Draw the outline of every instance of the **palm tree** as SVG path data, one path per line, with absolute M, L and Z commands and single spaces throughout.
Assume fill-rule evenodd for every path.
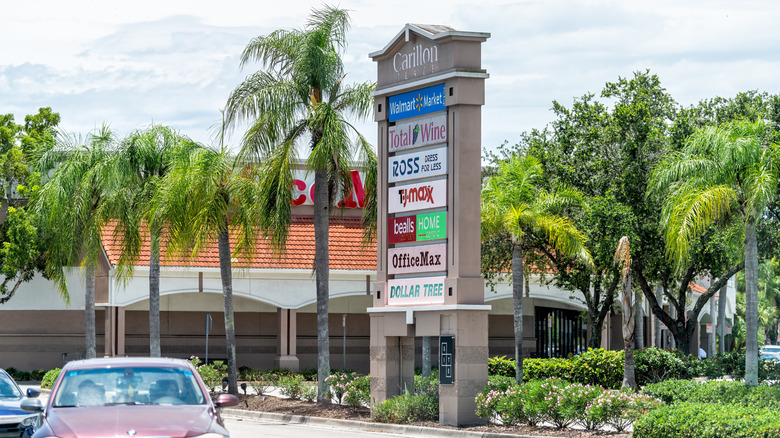
M 348 11 L 326 6 L 319 10 L 313 10 L 305 28 L 300 30 L 278 30 L 252 40 L 244 50 L 241 60 L 242 67 L 251 61 L 260 61 L 266 69 L 251 75 L 231 93 L 226 106 L 226 123 L 229 128 L 245 120 L 250 125 L 242 140 L 241 157 L 256 159 L 262 167 L 261 224 L 277 252 L 283 252 L 291 221 L 292 171 L 299 164 L 298 145 L 308 141 L 306 168 L 315 175 L 314 202 L 315 263 L 318 340 L 318 403 L 328 403 L 326 378 L 330 375 L 328 316 L 329 284 L 328 238 L 330 207 L 339 193 L 349 192 L 352 186 L 348 174 L 354 158 L 375 163 L 375 153 L 364 137 L 348 122 L 346 116 L 351 115 L 359 119 L 367 118 L 372 109 L 372 83 L 349 85 L 344 83 L 345 74 L 341 54 L 346 44 L 346 33 L 349 27 Z M 355 135 L 357 140 L 353 142 L 351 134 Z
M 112 209 L 111 215 L 116 219 L 117 226 L 115 232 L 122 244 L 123 250 L 118 264 L 117 279 L 129 279 L 138 260 L 143 240 L 142 235 L 144 230 L 148 231 L 150 239 L 149 248 L 150 253 L 149 294 L 150 356 L 157 357 L 161 356 L 160 335 L 159 285 L 160 281 L 160 237 L 166 219 L 156 216 L 152 200 L 172 162 L 176 157 L 190 153 L 198 145 L 166 126 L 154 125 L 147 129 L 134 132 L 123 141 L 113 163 L 116 178 L 113 179 L 117 185 L 110 202 Z
M 169 232 L 169 252 L 176 253 L 189 252 L 193 258 L 216 241 L 218 249 L 224 303 L 226 344 L 228 364 L 228 393 L 237 394 L 237 374 L 232 279 L 232 257 L 236 254 L 252 255 L 255 245 L 255 225 L 257 221 L 258 192 L 257 177 L 253 169 L 245 167 L 231 156 L 228 149 L 224 146 L 219 149 L 209 148 L 199 148 L 186 155 L 181 155 L 173 162 L 168 174 L 164 177 L 154 202 L 157 217 L 166 218 L 166 225 Z M 231 235 L 236 236 L 235 251 L 231 250 Z
M 540 163 L 531 156 L 515 156 L 500 164 L 498 174 L 486 180 L 482 193 L 481 213 L 484 233 L 490 234 L 506 231 L 511 235 L 512 255 L 512 278 L 514 313 L 514 326 L 517 382 L 522 384 L 522 348 L 523 334 L 522 311 L 524 270 L 523 259 L 528 239 L 532 237 L 542 240 L 554 250 L 577 258 L 590 264 L 591 256 L 585 245 L 585 238 L 581 232 L 577 230 L 568 218 L 559 214 L 564 208 L 582 204 L 582 197 L 577 191 L 564 187 L 551 194 L 536 187 L 542 180 L 542 169 Z
M 57 279 L 56 284 L 60 291 L 67 294 L 67 286 L 62 267 L 72 264 L 80 257 L 86 280 L 85 297 L 86 358 L 96 357 L 95 297 L 95 272 L 98 262 L 98 255 L 102 247 L 102 231 L 108 217 L 105 206 L 106 188 L 110 186 L 109 158 L 116 152 L 116 142 L 113 132 L 105 125 L 96 133 L 92 133 L 84 138 L 73 136 L 59 135 L 57 146 L 43 154 L 37 165 L 43 174 L 56 167 L 52 176 L 32 200 L 33 209 L 40 219 L 42 229 L 50 243 L 46 256 L 46 271 L 49 276 Z
M 767 144 L 761 139 L 766 129 L 762 122 L 752 123 L 741 121 L 728 125 L 700 128 L 689 138 L 683 150 L 666 158 L 654 171 L 651 181 L 651 192 L 668 195 L 663 204 L 662 222 L 666 230 L 667 252 L 677 267 L 684 266 L 700 236 L 712 225 L 739 222 L 744 229 L 744 260 L 746 295 L 746 364 L 745 385 L 756 386 L 758 382 L 758 345 L 757 341 L 758 307 L 757 283 L 758 271 L 756 228 L 769 202 L 776 198 L 778 182 L 778 150 L 775 145 Z
M 622 330 L 625 354 L 624 361 L 624 376 L 622 384 L 622 388 L 630 388 L 635 391 L 637 388 L 635 377 L 634 356 L 635 322 L 635 306 L 632 305 L 631 284 L 631 260 L 629 240 L 627 236 L 623 236 L 619 241 L 614 258 L 614 263 L 621 268 L 622 289 L 621 287 L 622 297 L 621 303 L 623 315 Z

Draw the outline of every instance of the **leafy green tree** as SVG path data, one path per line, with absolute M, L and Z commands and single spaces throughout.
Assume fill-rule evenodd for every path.
M 516 378 L 518 383 L 522 383 L 523 301 L 524 253 L 527 249 L 526 240 L 531 237 L 544 240 L 552 251 L 568 254 L 588 263 L 591 257 L 585 245 L 585 238 L 581 232 L 576 229 L 569 218 L 563 215 L 567 208 L 582 206 L 581 194 L 564 186 L 552 193 L 540 189 L 536 186 L 542 178 L 542 168 L 536 159 L 530 156 L 517 156 L 500 165 L 498 175 L 487 179 L 482 192 L 481 214 L 483 227 L 489 235 L 506 231 L 511 236 L 512 256 L 512 278 L 514 325 L 516 360 Z
M 36 217 L 26 207 L 29 197 L 40 188 L 40 174 L 35 171 L 34 167 L 37 154 L 52 147 L 60 117 L 49 108 L 40 108 L 37 114 L 25 116 L 25 126 L 15 124 L 12 114 L 0 115 L 0 167 L 2 186 L 2 214 L 3 220 L 0 226 L 0 241 L 2 245 L 0 252 L 0 269 L 4 276 L 0 285 L 0 304 L 4 304 L 14 296 L 23 283 L 31 280 L 37 272 L 44 272 L 45 253 L 41 250 L 47 246 L 43 240 L 36 223 Z M 68 295 L 63 293 L 63 298 L 68 302 Z
M 232 127 L 245 120 L 250 125 L 242 140 L 242 157 L 255 159 L 262 167 L 261 224 L 277 251 L 283 252 L 291 222 L 292 172 L 299 163 L 298 143 L 308 142 L 306 168 L 315 174 L 314 196 L 315 270 L 317 302 L 318 351 L 318 403 L 328 403 L 326 379 L 330 372 L 328 316 L 329 285 L 328 220 L 332 205 L 340 194 L 349 193 L 352 188 L 349 171 L 356 156 L 372 171 L 376 168 L 376 156 L 368 141 L 348 122 L 347 115 L 363 120 L 370 114 L 373 104 L 371 95 L 374 85 L 369 82 L 351 85 L 344 84 L 345 74 L 341 55 L 346 43 L 349 20 L 347 11 L 328 6 L 313 10 L 304 29 L 280 30 L 253 39 L 246 47 L 241 58 L 242 65 L 258 60 L 266 68 L 251 75 L 230 94 L 225 111 L 227 126 Z
M 86 358 L 96 358 L 95 296 L 95 272 L 98 262 L 98 255 L 102 248 L 102 232 L 108 218 L 105 201 L 107 189 L 110 185 L 110 159 L 116 153 L 117 143 L 113 132 L 105 125 L 100 130 L 85 137 L 69 136 L 58 136 L 56 147 L 43 154 L 38 164 L 43 173 L 56 167 L 52 176 L 41 188 L 32 199 L 32 209 L 38 217 L 41 228 L 47 243 L 45 272 L 55 283 L 63 295 L 68 293 L 63 269 L 77 262 L 80 257 L 86 281 L 85 303 Z M 60 161 L 64 155 L 65 161 Z
M 132 275 L 133 269 L 139 258 L 144 234 L 149 233 L 149 294 L 150 356 L 157 357 L 161 356 L 160 337 L 160 241 L 166 220 L 156 215 L 159 211 L 154 208 L 153 199 L 173 160 L 189 153 L 198 146 L 191 140 L 168 127 L 159 125 L 154 125 L 146 129 L 134 132 L 123 140 L 112 164 L 115 175 L 112 181 L 115 185 L 109 200 L 111 214 L 116 224 L 116 233 L 122 244 L 123 249 L 118 265 L 118 278 L 127 279 Z
M 233 306 L 232 259 L 234 255 L 243 254 L 251 257 L 255 246 L 255 228 L 258 221 L 257 209 L 261 204 L 258 191 L 258 178 L 255 170 L 234 159 L 225 146 L 218 148 L 196 148 L 191 153 L 180 155 L 173 161 L 156 194 L 153 217 L 164 218 L 169 231 L 169 250 L 174 254 L 189 253 L 193 258 L 216 241 L 218 248 L 224 304 L 228 379 L 228 393 L 238 394 L 237 384 L 238 376 L 236 360 L 235 327 Z M 235 236 L 235 250 L 231 249 L 231 234 Z
M 744 262 L 746 294 L 746 386 L 756 386 L 758 382 L 758 347 L 756 338 L 758 319 L 758 296 L 757 292 L 758 256 L 756 229 L 768 205 L 777 196 L 778 176 L 778 150 L 774 144 L 768 144 L 762 139 L 767 129 L 762 122 L 751 123 L 744 121 L 718 127 L 697 128 L 682 152 L 668 156 L 653 174 L 652 190 L 658 193 L 667 193 L 663 210 L 663 221 L 666 231 L 666 244 L 669 255 L 677 267 L 686 265 L 698 237 L 704 234 L 711 225 L 737 222 L 744 227 Z

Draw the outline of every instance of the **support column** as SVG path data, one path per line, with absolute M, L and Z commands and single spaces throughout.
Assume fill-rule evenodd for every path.
M 412 391 L 414 380 L 414 341 L 413 332 L 405 323 L 403 313 L 387 314 L 373 312 L 370 316 L 370 370 L 371 392 L 371 406 L 401 394 L 405 387 Z
M 105 326 L 105 356 L 110 357 L 125 356 L 125 307 L 107 306 L 105 309 L 104 328 Z
M 483 424 L 484 420 L 476 415 L 476 406 L 474 394 L 480 393 L 486 386 L 488 375 L 487 363 L 488 355 L 488 311 L 458 311 L 441 315 L 441 335 L 454 335 L 454 383 L 450 385 L 444 384 L 439 385 L 439 421 L 441 425 L 453 426 Z
M 274 361 L 275 368 L 285 368 L 295 372 L 299 371 L 300 365 L 297 356 L 297 311 L 294 309 L 287 309 L 279 308 L 277 312 L 277 356 Z

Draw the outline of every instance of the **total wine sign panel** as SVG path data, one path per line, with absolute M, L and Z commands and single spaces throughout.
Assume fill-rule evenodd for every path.
M 413 153 L 397 155 L 388 158 L 388 182 L 394 183 L 429 177 L 438 176 L 447 174 L 447 146 Z
M 388 280 L 387 286 L 386 305 L 391 306 L 428 305 L 444 304 L 444 276 L 438 276 L 436 277 L 431 277 Z
M 443 207 L 447 206 L 447 179 L 442 179 L 433 181 L 411 184 L 395 186 L 388 189 L 388 213 L 394 213 Z
M 447 118 L 446 113 L 442 112 L 434 115 L 414 119 L 409 121 L 399 122 L 394 126 L 388 127 L 388 152 L 395 152 L 443 143 L 447 142 Z
M 392 248 L 388 250 L 388 274 L 402 274 L 413 273 L 445 271 L 447 267 L 446 258 L 446 244 L 441 244 L 407 247 Z
M 410 242 L 442 239 L 446 238 L 446 212 L 437 212 L 431 213 L 389 218 L 388 237 L 388 243 L 393 244 L 405 242 Z

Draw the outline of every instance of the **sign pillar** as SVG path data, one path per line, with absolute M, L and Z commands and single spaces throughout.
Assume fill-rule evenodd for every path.
M 374 113 L 378 131 L 377 281 L 373 289 L 373 307 L 369 309 L 371 320 L 371 383 L 372 405 L 412 388 L 414 366 L 414 337 L 429 336 L 439 340 L 441 372 L 446 373 L 440 385 L 440 424 L 459 426 L 483 422 L 476 414 L 474 398 L 483 389 L 487 379 L 488 306 L 484 304 L 484 284 L 480 273 L 481 107 L 484 103 L 484 82 L 489 76 L 481 66 L 481 44 L 491 36 L 487 33 L 459 31 L 445 26 L 408 24 L 383 49 L 369 55 L 377 63 L 378 73 Z

